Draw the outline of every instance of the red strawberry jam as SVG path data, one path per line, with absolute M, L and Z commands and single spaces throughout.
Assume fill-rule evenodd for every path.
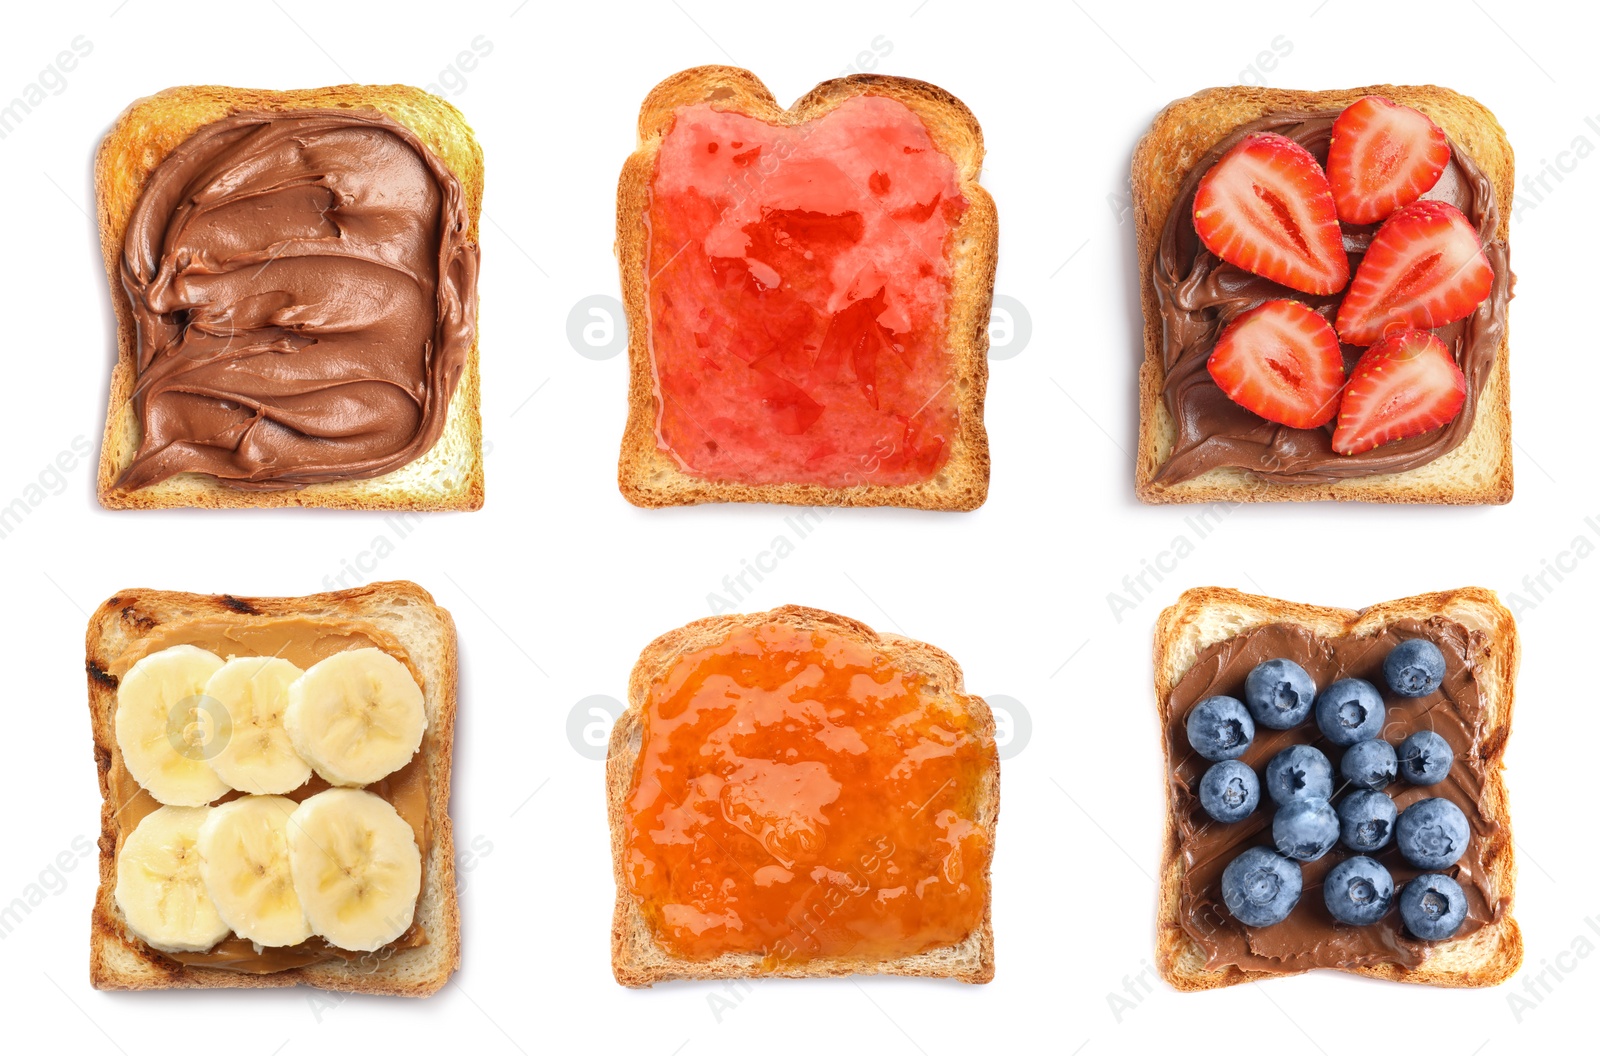
M 659 149 L 648 211 L 650 344 L 658 402 L 657 443 L 688 473 L 707 479 L 752 484 L 797 482 L 834 486 L 913 483 L 930 478 L 943 463 L 956 426 L 957 406 L 944 330 L 951 281 L 950 234 L 966 208 L 954 162 L 936 148 L 920 118 L 898 101 L 860 95 L 820 118 L 795 126 L 777 125 L 703 105 L 680 108 Z

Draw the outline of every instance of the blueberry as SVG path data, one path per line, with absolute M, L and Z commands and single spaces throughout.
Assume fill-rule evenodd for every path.
M 1224 870 L 1221 884 L 1224 901 L 1234 917 L 1247 926 L 1259 927 L 1277 923 L 1286 918 L 1298 902 L 1302 888 L 1301 867 L 1264 847 L 1256 846 L 1248 849 L 1232 860 Z
M 1274 842 L 1279 852 L 1287 857 L 1300 861 L 1316 861 L 1332 848 L 1340 836 L 1340 826 L 1337 814 L 1327 801 L 1322 799 L 1302 798 L 1281 806 L 1274 816 L 1272 831 Z
M 1188 737 L 1191 747 L 1204 758 L 1211 761 L 1239 758 L 1248 748 L 1254 736 L 1254 722 L 1243 704 L 1236 698 L 1218 695 L 1204 699 L 1192 709 L 1186 723 Z
M 1322 692 L 1316 703 L 1316 721 L 1321 732 L 1335 745 L 1346 746 L 1362 741 L 1377 738 L 1382 730 L 1385 718 L 1385 705 L 1376 688 L 1370 683 L 1360 679 L 1348 678 L 1337 681 Z
M 1400 914 L 1407 929 L 1418 938 L 1429 941 L 1449 939 L 1456 934 L 1465 918 L 1467 910 L 1466 898 L 1458 882 L 1445 874 L 1428 873 L 1417 876 L 1402 888 L 1399 900 Z
M 1395 843 L 1407 861 L 1421 869 L 1443 869 L 1455 863 L 1466 850 L 1470 837 L 1468 822 L 1461 810 L 1450 799 L 1430 798 L 1415 802 L 1401 813 L 1395 827 Z
M 1436 785 L 1447 776 L 1453 762 L 1453 750 L 1447 741 L 1439 734 L 1431 730 L 1422 730 L 1407 736 L 1398 749 L 1399 774 L 1411 783 L 1421 785 Z
M 1384 676 L 1392 691 L 1398 695 L 1409 698 L 1425 697 L 1437 690 L 1441 684 L 1445 673 L 1445 663 L 1442 651 L 1433 643 L 1425 639 L 1410 639 L 1399 643 L 1384 660 Z
M 1344 923 L 1355 925 L 1374 924 L 1390 911 L 1394 892 L 1393 880 L 1388 870 L 1372 858 L 1356 855 L 1333 866 L 1323 881 L 1323 895 L 1327 909 L 1334 918 Z
M 1344 780 L 1357 787 L 1376 790 L 1384 788 L 1395 779 L 1397 772 L 1397 755 L 1392 745 L 1380 739 L 1357 742 L 1348 748 L 1341 759 L 1340 774 Z
M 1330 799 L 1333 793 L 1332 768 L 1326 756 L 1319 750 L 1308 745 L 1296 744 L 1281 750 L 1268 763 L 1265 769 L 1266 792 L 1273 802 L 1281 806 L 1301 798 Z
M 1209 816 L 1218 822 L 1231 823 L 1242 820 L 1256 809 L 1260 798 L 1260 786 L 1255 770 L 1236 760 L 1224 760 L 1213 764 L 1205 773 L 1199 784 L 1199 799 L 1202 807 Z
M 1374 852 L 1387 845 L 1392 838 L 1397 816 L 1397 809 L 1392 799 L 1382 791 L 1363 789 L 1352 792 L 1343 799 L 1336 810 L 1340 820 L 1341 837 L 1346 846 L 1359 852 Z
M 1289 729 L 1302 723 L 1310 713 L 1316 694 L 1315 684 L 1308 673 L 1299 665 L 1287 659 L 1269 659 L 1257 665 L 1248 675 L 1245 683 L 1244 700 L 1256 722 L 1263 727 L 1279 730 Z

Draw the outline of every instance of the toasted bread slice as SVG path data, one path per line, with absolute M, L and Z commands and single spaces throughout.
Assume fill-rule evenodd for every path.
M 1512 915 L 1515 874 L 1514 851 L 1502 759 L 1512 719 L 1515 676 L 1521 655 L 1514 619 L 1491 590 L 1466 588 L 1395 600 L 1358 611 L 1287 602 L 1216 587 L 1191 588 L 1159 616 L 1154 634 L 1155 699 L 1163 728 L 1168 723 L 1171 692 L 1207 647 L 1266 624 L 1292 623 L 1324 638 L 1371 635 L 1399 619 L 1441 616 L 1487 636 L 1481 654 L 1470 658 L 1485 711 L 1480 744 L 1484 771 L 1483 803 L 1487 816 L 1501 827 L 1487 857 L 1493 883 L 1508 901 L 1502 918 L 1462 938 L 1433 944 L 1428 958 L 1414 968 L 1391 963 L 1341 969 L 1374 978 L 1447 987 L 1483 987 L 1501 983 L 1520 967 L 1523 957 L 1523 936 Z M 1276 976 L 1231 965 L 1221 970 L 1207 970 L 1205 954 L 1180 923 L 1179 891 L 1183 868 L 1178 825 L 1169 793 L 1160 877 L 1156 951 L 1159 971 L 1174 988 L 1186 991 L 1211 989 Z M 1174 763 L 1163 735 L 1165 772 L 1170 774 Z
M 612 931 L 612 966 L 617 982 L 630 987 L 647 987 L 666 980 L 836 976 L 878 974 L 950 978 L 973 983 L 990 982 L 995 969 L 988 862 L 982 872 L 986 893 L 982 922 L 963 942 L 888 961 L 860 957 L 821 957 L 804 961 L 784 959 L 771 963 L 759 953 L 724 953 L 709 961 L 679 959 L 659 945 L 628 885 L 625 863 L 628 798 L 642 746 L 645 707 L 652 685 L 667 675 L 682 657 L 725 640 L 736 629 L 780 622 L 801 629 L 825 629 L 830 635 L 867 645 L 885 654 L 897 667 L 920 673 L 947 708 L 972 715 L 983 738 L 992 745 L 996 724 L 984 699 L 964 693 L 962 672 L 951 656 L 932 646 L 897 635 L 877 633 L 863 623 L 821 610 L 791 604 L 767 612 L 704 618 L 662 635 L 644 649 L 629 678 L 629 706 L 613 727 L 609 742 L 606 777 L 614 872 L 617 888 Z M 977 823 L 987 835 L 992 853 L 999 806 L 999 759 L 994 750 L 976 793 Z
M 121 114 L 100 145 L 95 164 L 97 219 L 118 334 L 98 476 L 98 496 L 103 506 L 114 509 L 280 507 L 284 506 L 396 510 L 474 510 L 482 507 L 484 486 L 478 345 L 476 336 L 449 406 L 444 431 L 429 451 L 405 466 L 375 478 L 315 483 L 297 488 L 265 490 L 234 488 L 207 475 L 185 472 L 136 491 L 119 488 L 116 483 L 138 452 L 142 428 L 131 402 L 137 380 L 136 323 L 121 281 L 121 260 L 127 224 L 149 176 L 169 154 L 203 126 L 238 112 L 346 108 L 378 110 L 410 129 L 460 181 L 470 225 L 467 238 L 476 244 L 483 192 L 483 156 L 470 128 L 454 105 L 419 89 L 402 85 L 343 85 L 316 89 L 274 91 L 212 86 L 174 87 L 134 102 Z
M 305 597 L 253 598 L 135 589 L 121 591 L 104 602 L 90 618 L 86 640 L 89 707 L 102 797 L 99 884 L 91 919 L 90 980 L 95 988 L 115 990 L 282 987 L 302 984 L 327 990 L 423 997 L 440 990 L 460 964 L 460 935 L 452 826 L 448 811 L 456 705 L 457 653 L 454 621 L 425 591 L 411 582 L 397 581 Z M 428 724 L 419 753 L 427 774 L 429 839 L 416 915 L 428 941 L 371 959 L 331 962 L 267 974 L 176 964 L 129 934 L 114 897 L 120 831 L 113 812 L 110 770 L 119 751 L 114 733 L 118 681 L 109 671 L 117 656 L 166 624 L 199 618 L 240 625 L 284 615 L 328 619 L 366 625 L 400 643 L 421 678 Z
M 629 412 L 619 460 L 619 488 L 628 501 L 645 508 L 713 502 L 755 502 L 841 506 L 899 506 L 940 510 L 971 510 L 984 503 L 989 486 L 989 453 L 983 413 L 987 377 L 988 332 L 999 230 L 993 201 L 978 182 L 985 153 L 977 119 L 958 99 L 938 87 L 914 79 L 860 74 L 823 82 L 785 111 L 755 74 L 737 67 L 705 66 L 685 70 L 659 83 L 640 107 L 637 150 L 626 160 L 618 185 L 616 247 L 629 331 Z M 930 479 L 909 484 L 832 487 L 809 483 L 742 484 L 710 480 L 686 473 L 657 443 L 658 400 L 651 357 L 647 272 L 649 232 L 646 217 L 657 152 L 678 108 L 703 102 L 777 125 L 798 125 L 819 117 L 860 94 L 899 100 L 920 118 L 937 147 L 955 162 L 962 193 L 969 204 L 950 240 L 951 289 L 945 326 L 958 419 L 946 461 Z
M 1340 109 L 1364 95 L 1381 95 L 1424 112 L 1471 158 L 1493 184 L 1499 208 L 1498 239 L 1508 238 L 1514 189 L 1513 154 L 1503 129 L 1489 110 L 1471 98 L 1438 86 L 1379 85 L 1345 90 L 1305 91 L 1241 86 L 1209 89 L 1167 105 L 1158 115 L 1134 152 L 1131 171 L 1141 296 L 1145 325 L 1139 394 L 1140 426 L 1135 474 L 1137 495 L 1147 503 L 1346 500 L 1383 503 L 1498 504 L 1509 501 L 1514 491 L 1509 394 L 1509 336 L 1503 336 L 1468 435 L 1460 445 L 1431 462 L 1403 472 L 1349 478 L 1330 483 L 1276 484 L 1241 468 L 1223 466 L 1177 484 L 1158 484 L 1153 478 L 1172 452 L 1178 433 L 1163 396 L 1162 322 L 1152 271 L 1164 225 L 1189 171 L 1211 148 L 1238 127 L 1277 111 L 1311 112 Z

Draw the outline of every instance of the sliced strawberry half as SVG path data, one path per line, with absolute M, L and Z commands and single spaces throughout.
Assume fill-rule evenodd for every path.
M 1335 452 L 1352 456 L 1391 442 L 1426 433 L 1452 421 L 1462 409 L 1467 393 L 1464 375 L 1442 341 L 1427 331 L 1413 329 L 1397 332 L 1369 348 L 1356 364 L 1344 393 L 1332 442 Z
M 1196 231 L 1203 244 L 1220 259 L 1295 290 L 1317 295 L 1333 294 L 1345 286 L 1350 276 L 1333 196 L 1325 174 L 1313 155 L 1291 139 L 1274 133 L 1254 133 L 1244 138 L 1219 159 L 1201 179 L 1194 199 L 1193 218 Z
M 1326 168 L 1340 219 L 1351 224 L 1370 224 L 1380 222 L 1397 209 L 1416 200 L 1435 185 L 1450 159 L 1450 147 L 1444 132 L 1420 111 L 1379 96 L 1366 96 L 1344 109 L 1333 124 Z
M 1495 277 L 1474 229 L 1461 212 L 1449 203 L 1431 200 L 1415 202 L 1393 213 L 1376 233 L 1338 310 L 1335 326 L 1342 341 L 1359 346 L 1372 345 L 1393 328 L 1431 329 L 1468 316 L 1489 294 Z
M 1295 428 L 1315 428 L 1330 422 L 1339 406 L 1339 393 L 1345 381 L 1342 356 L 1336 335 L 1322 316 L 1297 301 L 1270 300 L 1238 316 L 1221 334 L 1208 360 L 1208 371 L 1221 389 L 1237 403 L 1265 419 Z

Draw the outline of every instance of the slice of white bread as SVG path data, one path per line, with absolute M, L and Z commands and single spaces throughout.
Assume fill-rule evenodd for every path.
M 1147 503 L 1345 500 L 1383 503 L 1496 504 L 1508 502 L 1514 490 L 1509 395 L 1509 336 L 1503 337 L 1467 438 L 1453 450 L 1428 463 L 1404 472 L 1350 478 L 1330 483 L 1282 484 L 1267 481 L 1244 469 L 1223 466 L 1177 484 L 1156 484 L 1154 477 L 1173 449 L 1178 433 L 1163 396 L 1162 322 L 1153 279 L 1153 264 L 1168 215 L 1191 168 L 1234 129 L 1271 113 L 1337 110 L 1365 95 L 1380 95 L 1425 112 L 1472 159 L 1494 186 L 1499 209 L 1498 238 L 1508 238 L 1512 212 L 1514 168 L 1512 151 L 1503 129 L 1489 110 L 1471 98 L 1438 86 L 1379 85 L 1345 90 L 1305 91 L 1241 86 L 1209 89 L 1170 104 L 1160 112 L 1134 152 L 1131 172 L 1141 296 L 1145 325 L 1139 396 L 1140 426 L 1135 475 L 1137 495 Z
M 737 67 L 705 66 L 682 71 L 661 82 L 647 96 L 640 110 L 637 150 L 626 161 L 618 184 L 616 248 L 629 330 L 629 411 L 619 462 L 619 490 L 634 505 L 656 507 L 713 502 L 755 502 L 842 506 L 897 506 L 942 510 L 971 510 L 985 501 L 989 479 L 989 450 L 982 416 L 988 375 L 988 333 L 998 241 L 998 224 L 993 200 L 978 182 L 985 153 L 980 125 L 966 106 L 943 89 L 913 79 L 861 74 L 823 82 L 785 111 L 752 72 Z M 806 483 L 742 484 L 710 480 L 688 474 L 656 443 L 657 397 L 650 354 L 650 322 L 647 271 L 649 232 L 646 217 L 657 152 L 678 107 L 703 103 L 778 125 L 801 125 L 862 94 L 899 100 L 922 120 L 938 149 L 955 161 L 962 193 L 969 204 L 950 239 L 951 293 L 945 326 L 958 414 L 956 435 L 948 439 L 948 459 L 930 480 L 900 485 L 865 484 L 838 488 Z
M 376 478 L 316 483 L 298 489 L 258 490 L 232 487 L 204 474 L 182 473 L 137 491 L 118 488 L 116 483 L 139 449 L 142 428 L 131 402 L 137 380 L 135 320 L 120 278 L 126 226 L 149 176 L 169 154 L 203 126 L 238 112 L 337 108 L 378 110 L 411 130 L 460 181 L 470 224 L 467 239 L 477 243 L 483 184 L 482 154 L 470 128 L 455 106 L 422 90 L 402 85 L 344 85 L 315 89 L 275 91 L 212 86 L 174 87 L 134 102 L 124 111 L 102 141 L 94 163 L 99 233 L 118 330 L 118 356 L 112 374 L 98 477 L 100 503 L 111 509 L 279 507 L 285 506 L 395 510 L 474 510 L 482 507 L 484 488 L 477 334 L 449 406 L 444 432 L 428 452 L 405 466 Z
M 1282 623 L 1297 624 L 1324 638 L 1368 636 L 1399 620 L 1441 616 L 1486 635 L 1481 653 L 1469 658 L 1485 712 L 1479 745 L 1484 773 L 1483 803 L 1486 815 L 1499 826 L 1495 844 L 1485 856 L 1495 886 L 1507 900 L 1502 919 L 1459 939 L 1433 944 L 1428 957 L 1414 968 L 1391 963 L 1341 969 L 1374 978 L 1447 987 L 1482 987 L 1501 983 L 1520 967 L 1523 957 L 1523 934 L 1511 914 L 1515 882 L 1515 860 L 1502 760 L 1512 721 L 1515 676 L 1520 658 L 1520 645 L 1513 617 L 1490 590 L 1470 587 L 1395 600 L 1358 611 L 1288 602 L 1216 587 L 1190 589 L 1160 615 L 1155 628 L 1154 659 L 1156 703 L 1163 731 L 1169 726 L 1171 693 L 1205 648 L 1257 627 Z M 1207 971 L 1205 953 L 1180 924 L 1180 883 L 1184 866 L 1180 853 L 1179 830 L 1170 781 L 1160 879 L 1156 953 L 1159 972 L 1174 988 L 1187 991 L 1211 989 L 1275 976 L 1232 966 Z M 1173 764 L 1166 734 L 1162 734 L 1165 774 L 1171 775 Z
M 449 614 L 415 583 L 396 581 L 307 597 L 253 598 L 135 589 L 120 591 L 101 605 L 89 620 L 86 643 L 89 707 L 102 797 L 99 884 L 91 919 L 90 978 L 96 989 L 120 990 L 310 986 L 328 990 L 424 997 L 440 989 L 460 964 L 460 936 L 452 824 L 448 813 L 456 706 L 457 658 L 455 627 Z M 427 775 L 429 840 L 416 916 L 427 942 L 365 960 L 337 961 L 267 974 L 176 964 L 129 934 L 114 897 L 119 839 L 108 775 L 119 751 L 114 733 L 118 680 L 109 673 L 116 657 L 165 625 L 195 619 L 240 624 L 288 615 L 364 624 L 400 643 L 421 678 L 428 724 L 420 751 Z
M 987 835 L 992 856 L 999 806 L 999 758 L 993 746 L 995 724 L 985 700 L 965 693 L 961 669 L 949 655 L 930 645 L 897 635 L 877 633 L 863 623 L 821 610 L 791 605 L 760 613 L 723 616 L 699 620 L 662 635 L 644 649 L 629 678 L 629 707 L 612 728 L 607 759 L 607 798 L 617 895 L 612 928 L 612 966 L 617 982 L 630 987 L 647 987 L 666 980 L 841 976 L 861 973 L 951 978 L 970 983 L 990 982 L 995 969 L 988 862 L 982 875 L 986 893 L 982 924 L 960 943 L 889 961 L 847 956 L 770 962 L 758 953 L 725 953 L 707 962 L 677 958 L 658 944 L 628 885 L 625 868 L 627 804 L 642 743 L 645 706 L 652 686 L 685 656 L 725 640 L 735 629 L 779 623 L 863 644 L 883 654 L 898 668 L 919 673 L 948 710 L 969 713 L 989 747 L 991 762 L 973 793 L 977 807 L 975 821 Z

